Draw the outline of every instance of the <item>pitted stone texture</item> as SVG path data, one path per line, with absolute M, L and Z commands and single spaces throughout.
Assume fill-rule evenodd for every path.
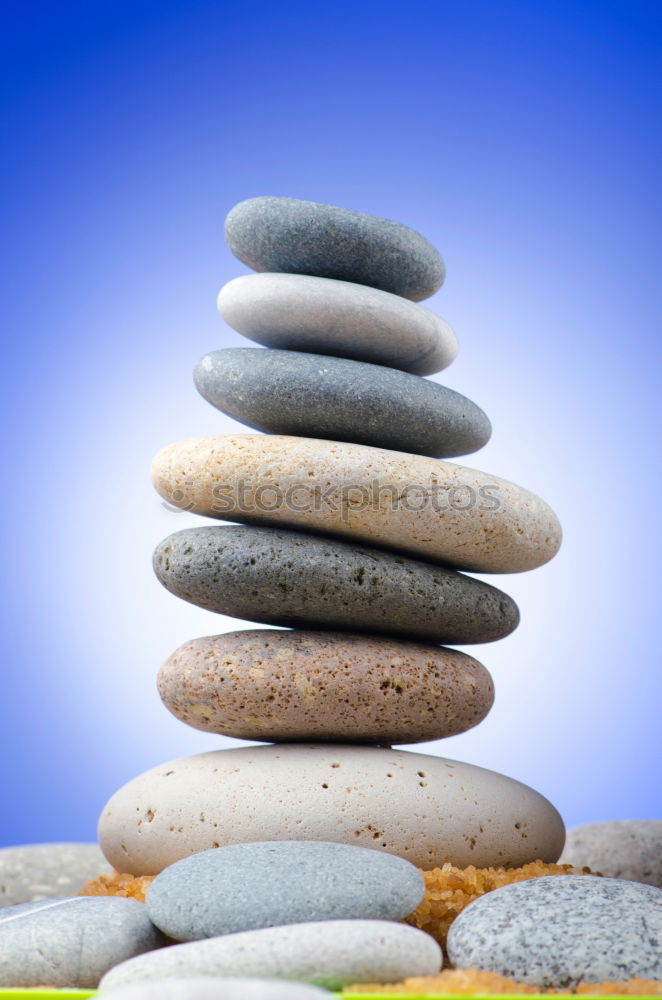
M 555 863 L 564 845 L 564 828 L 560 816 L 548 800 L 522 783 L 482 768 L 435 756 L 391 749 L 333 744 L 279 744 L 218 750 L 166 763 L 142 774 L 117 791 L 104 808 L 99 825 L 99 840 L 106 856 L 118 869 L 135 874 L 156 874 L 183 857 L 218 846 L 264 840 L 322 840 L 367 847 L 397 855 L 426 870 L 448 862 L 458 867 L 517 867 L 537 859 Z
M 361 548 L 330 538 L 270 528 L 210 526 L 180 530 L 162 541 L 154 551 L 153 566 L 158 579 L 171 593 L 202 608 L 233 617 L 286 627 L 359 631 L 399 636 L 436 643 L 460 644 L 496 641 L 513 631 L 519 620 L 518 608 L 506 594 L 486 583 L 444 567 L 373 548 Z
M 410 926 L 386 921 L 339 920 L 290 925 L 243 932 L 169 947 L 157 956 L 145 956 L 120 964 L 104 977 L 101 986 L 105 989 L 130 983 L 171 976 L 202 975 L 286 978 L 310 983 L 337 990 L 350 983 L 395 981 L 410 976 L 434 975 L 441 969 L 442 955 L 439 945 L 429 935 Z
M 662 887 L 662 820 L 623 820 L 585 824 L 568 831 L 566 844 L 561 861 L 580 867 L 585 866 L 606 876 L 634 881 Z
M 255 271 L 301 274 L 349 281 L 382 289 L 416 301 L 429 297 L 441 287 L 445 277 L 445 266 L 439 252 L 419 233 L 397 222 L 344 208 L 291 198 L 262 196 L 242 201 L 233 207 L 225 220 L 225 238 L 233 254 Z
M 432 741 L 460 733 L 478 724 L 489 712 L 495 695 L 491 675 L 476 659 L 457 650 L 373 636 L 297 630 L 255 629 L 199 638 L 184 643 L 165 661 L 158 675 L 158 690 L 166 707 L 180 720 L 200 730 L 265 742 L 325 740 L 374 743 L 386 745 Z
M 202 396 L 221 411 L 247 425 L 266 432 L 345 441 L 434 457 L 455 457 L 476 451 L 486 444 L 491 434 L 491 425 L 485 413 L 466 397 L 437 383 L 386 367 L 349 360 L 299 352 L 247 348 L 219 350 L 206 355 L 198 362 L 194 371 L 195 384 Z
M 457 967 L 489 970 L 544 989 L 575 987 L 580 982 L 626 981 L 635 978 L 650 980 L 662 979 L 662 891 L 656 888 L 622 880 L 569 875 L 565 876 L 544 876 L 493 890 L 468 905 L 451 925 L 447 945 L 450 962 Z
M 116 964 L 165 944 L 165 939 L 150 921 L 144 905 L 133 900 L 111 897 L 75 897 L 63 899 L 49 899 L 6 908 L 0 912 L 0 987 L 31 987 L 46 984 L 58 987 L 95 989 L 104 974 Z
M 225 284 L 218 295 L 218 309 L 226 323 L 250 339 L 271 348 L 322 354 L 387 366 L 421 376 L 435 373 L 448 367 L 457 356 L 458 346 L 454 332 L 444 320 L 426 308 L 396 295 L 363 285 L 331 279 L 280 273 L 263 273 L 238 277 Z
M 151 474 L 155 488 L 165 500 L 186 510 L 223 520 L 265 524 L 331 533 L 366 544 L 375 544 L 477 572 L 516 572 L 535 568 L 552 558 L 561 544 L 561 527 L 550 506 L 532 493 L 505 480 L 452 463 L 368 446 L 280 435 L 221 435 L 191 438 L 164 448 L 153 460 Z
M 402 920 L 418 906 L 425 894 L 425 884 L 420 870 L 404 859 L 363 847 L 329 842 L 289 840 L 228 845 L 199 853 L 175 863 L 159 874 L 147 889 L 146 905 L 150 919 L 169 937 L 179 941 L 192 941 L 266 927 L 326 920 L 357 919 Z
M 109 989 L 104 991 L 104 996 L 108 996 L 115 1000 L 329 1000 L 329 991 L 319 987 L 289 980 L 253 979 L 210 976 L 193 976 L 185 978 L 161 979 L 154 981 L 145 981 Z
M 47 898 L 59 898 L 76 895 L 87 881 L 102 874 L 108 874 L 112 871 L 97 844 L 73 843 L 55 843 L 14 846 L 0 849 L 0 908 Z

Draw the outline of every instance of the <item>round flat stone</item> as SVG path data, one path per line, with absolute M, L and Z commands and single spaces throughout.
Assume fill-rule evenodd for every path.
M 424 932 L 407 925 L 385 921 L 339 920 L 288 925 L 249 931 L 168 947 L 159 953 L 130 960 L 114 968 L 104 977 L 101 986 L 103 990 L 130 983 L 192 975 L 241 976 L 298 980 L 337 990 L 350 983 L 363 982 L 393 982 L 409 976 L 435 975 L 441 968 L 442 954 L 438 943 Z
M 234 844 L 201 852 L 173 864 L 159 874 L 147 891 L 146 905 L 149 917 L 167 936 L 179 941 L 191 941 L 265 927 L 337 919 L 366 919 L 401 920 L 414 911 L 425 895 L 425 884 L 419 869 L 402 858 L 367 848 L 331 842 L 290 840 Z
M 476 659 L 458 650 L 372 636 L 297 630 L 255 629 L 187 640 L 163 663 L 158 676 L 158 690 L 165 705 L 178 719 L 199 730 L 265 742 L 304 740 L 343 740 L 386 745 L 432 741 L 460 733 L 478 724 L 489 712 L 495 695 L 491 675 Z
M 426 870 L 448 863 L 463 868 L 469 865 L 517 867 L 538 859 L 555 863 L 563 848 L 564 828 L 560 815 L 543 796 L 519 782 L 489 770 L 435 756 L 391 749 L 337 744 L 282 744 L 212 751 L 163 764 L 140 775 L 116 792 L 104 809 L 99 822 L 99 839 L 106 857 L 120 871 L 136 874 L 157 874 L 178 860 L 213 847 L 249 842 L 299 839 L 329 841 L 367 847 L 399 856 Z
M 198 976 L 183 978 L 161 979 L 154 981 L 143 981 L 103 992 L 117 1000 L 329 1000 L 329 992 L 319 987 L 289 980 L 232 978 L 222 978 L 214 976 Z
M 293 628 L 322 628 L 387 634 L 436 643 L 460 644 L 495 641 L 512 632 L 520 620 L 517 606 L 506 594 L 486 583 L 439 565 L 406 558 L 375 548 L 361 548 L 326 537 L 269 528 L 208 526 L 181 530 L 161 541 L 153 555 L 153 568 L 159 580 L 171 593 L 200 607 L 232 617 Z
M 588 866 L 593 871 L 607 876 L 649 884 L 662 888 L 662 820 L 622 820 L 618 821 L 591 823 L 568 830 L 565 848 L 561 859 L 561 863 L 570 863 L 578 867 Z
M 422 235 L 404 225 L 382 218 L 347 209 L 315 202 L 283 197 L 257 197 L 240 202 L 234 206 L 225 220 L 225 238 L 233 254 L 255 271 L 303 274 L 353 282 L 378 288 L 417 301 L 427 298 L 440 288 L 445 278 L 445 266 L 440 254 Z
M 458 344 L 454 332 L 444 320 L 426 308 L 400 296 L 364 285 L 318 277 L 280 273 L 262 273 L 242 276 L 231 280 L 220 291 L 217 303 L 219 311 L 228 324 L 248 338 L 267 347 L 341 357 L 387 366 L 418 375 L 429 375 L 447 368 L 458 354 Z
M 26 903 L 4 908 L 0 914 L 0 987 L 29 987 L 47 984 L 56 987 L 95 989 L 104 974 L 116 964 L 165 944 L 165 939 L 150 921 L 144 905 L 133 900 L 114 897 L 75 897 Z
M 112 870 L 96 844 L 73 843 L 46 844 L 14 846 L 0 849 L 0 908 L 41 899 L 76 895 L 87 881 L 102 874 L 109 874 Z
M 451 925 L 446 946 L 453 966 L 492 971 L 544 989 L 570 989 L 580 982 L 626 981 L 635 978 L 654 980 L 662 979 L 662 892 L 656 888 L 622 880 L 570 875 L 566 876 L 544 876 L 493 890 L 468 905 Z
M 195 384 L 202 396 L 218 409 L 245 424 L 266 432 L 346 441 L 435 457 L 454 457 L 476 451 L 489 441 L 491 426 L 488 418 L 478 406 L 462 395 L 434 382 L 390 368 L 349 360 L 299 352 L 248 348 L 219 350 L 206 355 L 199 361 L 194 371 Z
M 551 559 L 561 544 L 560 524 L 550 507 L 532 493 L 495 476 L 444 461 L 361 445 L 290 436 L 248 435 L 195 437 L 165 447 L 154 459 L 151 472 L 153 484 L 163 498 L 177 507 L 221 520 L 276 525 L 340 535 L 366 544 L 375 544 L 475 572 L 516 572 L 535 568 Z

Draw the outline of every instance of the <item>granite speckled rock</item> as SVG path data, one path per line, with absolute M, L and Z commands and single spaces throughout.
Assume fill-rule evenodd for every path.
M 289 351 L 242 348 L 215 351 L 204 356 L 195 367 L 194 378 L 197 389 L 206 400 L 228 415 L 249 426 L 265 432 L 346 441 L 434 457 L 455 457 L 477 451 L 488 442 L 492 427 L 485 413 L 465 396 L 434 382 L 387 367 L 333 357 Z
M 204 975 L 284 978 L 308 982 L 336 990 L 354 982 L 383 982 L 396 981 L 408 976 L 433 975 L 441 969 L 442 955 L 439 945 L 427 934 L 410 926 L 386 921 L 340 920 L 298 924 L 242 932 L 211 939 L 175 945 L 150 956 L 141 956 L 117 966 L 104 977 L 101 986 L 105 989 L 134 982 L 185 975 Z
M 368 547 L 362 548 L 324 537 L 270 528 L 209 526 L 182 530 L 165 538 L 154 551 L 153 566 L 158 579 L 173 594 L 205 609 L 237 618 L 288 627 L 323 628 L 395 635 L 436 643 L 460 644 L 496 641 L 513 631 L 519 621 L 518 607 L 506 594 L 490 585 L 441 566 Z
M 218 295 L 218 309 L 226 323 L 250 339 L 271 348 L 317 353 L 383 365 L 422 376 L 432 374 L 448 367 L 458 354 L 458 344 L 454 332 L 444 320 L 426 308 L 396 295 L 363 285 L 312 276 L 277 273 L 263 273 L 238 277 L 225 284 Z
M 230 210 L 225 222 L 225 238 L 233 254 L 255 271 L 303 274 L 354 282 L 382 289 L 416 301 L 429 297 L 441 287 L 445 277 L 445 266 L 439 252 L 419 233 L 397 222 L 344 208 L 292 198 L 263 196 L 241 201 Z
M 656 888 L 622 880 L 567 875 L 542 877 L 496 889 L 471 903 L 450 926 L 447 948 L 451 963 L 457 967 L 489 970 L 541 988 L 565 988 L 574 986 L 579 982 L 627 981 L 632 978 L 662 979 L 662 892 Z
M 102 874 L 110 874 L 111 869 L 97 844 L 75 843 L 52 843 L 0 848 L 0 908 L 46 898 L 59 898 L 77 894 L 85 882 Z
M 214 976 L 185 977 L 163 980 L 145 981 L 104 991 L 104 995 L 111 997 L 115 1000 L 329 1000 L 329 991 L 313 985 L 287 980 L 232 978 L 222 978 Z
M 425 895 L 425 884 L 419 869 L 404 859 L 363 847 L 329 842 L 290 840 L 229 845 L 196 854 L 173 864 L 158 875 L 147 891 L 146 904 L 149 917 L 167 936 L 178 941 L 191 941 L 260 928 L 316 921 L 354 919 L 401 920 L 414 911 Z
M 580 867 L 586 866 L 606 876 L 634 881 L 662 887 L 662 820 L 622 820 L 587 824 L 568 831 L 565 849 L 561 861 Z
M 99 839 L 105 855 L 119 871 L 153 875 L 190 854 L 233 843 L 297 839 L 330 841 L 368 847 L 401 856 L 424 870 L 450 863 L 459 867 L 519 866 L 537 859 L 555 863 L 564 845 L 564 822 L 549 801 L 529 787 L 493 771 L 431 755 L 392 749 L 334 744 L 279 744 L 218 750 L 168 762 L 138 776 L 116 792 L 104 808 L 99 823 Z
M 489 672 L 474 658 L 455 649 L 371 636 L 297 630 L 253 629 L 193 639 L 182 644 L 164 663 L 158 675 L 158 690 L 165 705 L 179 720 L 198 729 L 261 742 L 325 740 L 374 743 L 386 745 L 432 741 L 460 733 L 478 724 L 488 713 L 494 700 L 494 686 Z
M 133 900 L 113 897 L 74 897 L 65 899 L 36 901 L 6 908 L 0 913 L 0 987 L 28 987 L 46 984 L 58 987 L 95 989 L 104 974 L 115 965 L 128 959 L 164 945 L 166 940 L 149 919 L 144 905 Z
M 248 435 L 195 437 L 165 447 L 154 459 L 151 472 L 154 486 L 164 499 L 178 507 L 221 520 L 258 523 L 331 533 L 367 544 L 376 544 L 476 572 L 516 572 L 535 568 L 552 558 L 561 543 L 561 528 L 555 515 L 546 503 L 528 491 L 500 478 L 448 462 L 360 445 L 291 436 Z

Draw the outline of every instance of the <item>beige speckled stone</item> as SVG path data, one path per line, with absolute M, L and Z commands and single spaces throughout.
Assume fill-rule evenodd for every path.
M 562 819 L 549 801 L 529 787 L 497 773 L 473 765 L 408 751 L 337 744 L 283 744 L 214 751 L 166 763 L 142 774 L 117 791 L 104 808 L 99 824 L 99 841 L 106 858 L 120 871 L 136 874 L 155 874 L 183 857 L 224 844 L 278 840 L 323 840 L 369 847 L 401 856 L 427 870 L 448 862 L 459 867 L 521 866 L 536 859 L 554 863 L 562 851 L 565 834 Z
M 370 542 L 478 572 L 516 572 L 535 568 L 552 558 L 561 544 L 561 527 L 551 508 L 537 496 L 503 479 L 452 463 L 366 446 L 290 436 L 250 435 L 193 437 L 169 446 L 156 455 L 151 467 L 154 486 L 164 499 L 186 510 L 224 520 L 307 528 Z
M 164 663 L 158 675 L 158 689 L 165 706 L 182 721 L 198 729 L 256 741 L 331 740 L 374 743 L 385 745 L 430 741 L 461 733 L 478 724 L 489 712 L 495 693 L 489 672 L 474 658 L 456 650 L 376 637 L 324 632 L 259 629 L 193 639 L 180 646 Z

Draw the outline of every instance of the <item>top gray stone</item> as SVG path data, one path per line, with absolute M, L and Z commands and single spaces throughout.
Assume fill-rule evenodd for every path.
M 372 919 L 401 920 L 416 908 L 424 896 L 425 886 L 421 872 L 406 859 L 364 847 L 323 841 L 285 840 L 264 842 L 232 844 L 197 853 L 173 864 L 160 873 L 148 889 L 146 903 L 150 918 L 167 936 L 180 941 L 190 941 L 259 928 L 314 921 L 344 919 Z
M 582 875 L 540 877 L 495 889 L 469 904 L 451 925 L 447 942 L 448 955 L 453 966 L 493 971 L 540 988 L 564 989 L 580 982 L 626 981 L 635 978 L 662 980 L 662 890 L 629 881 Z
M 0 908 L 41 899 L 76 895 L 87 881 L 102 874 L 110 874 L 112 869 L 96 844 L 66 843 L 53 843 L 0 848 Z
M 564 851 L 559 863 L 568 863 L 578 867 L 587 866 L 603 875 L 645 883 L 662 888 L 662 820 L 622 820 L 617 821 L 592 823 L 577 827 L 568 832 Z
M 285 197 L 258 197 L 239 202 L 228 214 L 225 224 L 225 238 L 233 254 L 254 270 L 262 272 L 282 272 L 317 276 L 353 282 L 378 288 L 419 302 L 440 289 L 445 277 L 445 265 L 438 251 L 420 234 L 396 222 L 339 207 Z
M 329 1000 L 329 991 L 316 986 L 289 980 L 283 980 L 235 978 L 224 978 L 208 976 L 191 977 L 184 978 L 160 979 L 153 982 L 141 982 L 104 991 L 104 996 L 110 996 L 116 1000 L 325 1000 Z

